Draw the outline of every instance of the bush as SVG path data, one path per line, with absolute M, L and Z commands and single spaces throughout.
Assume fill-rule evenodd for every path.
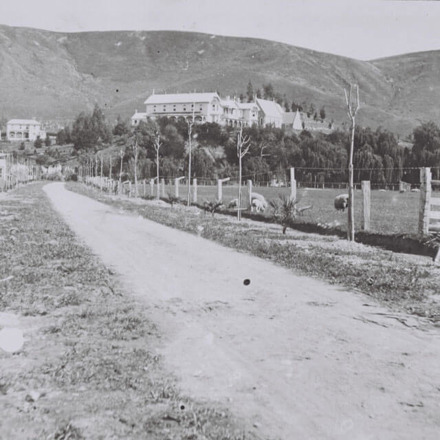
M 34 147 L 37 148 L 41 148 L 43 144 L 42 140 L 41 140 L 40 136 L 38 136 L 34 143 Z
M 76 173 L 73 173 L 68 175 L 65 178 L 66 181 L 72 181 L 76 182 L 78 181 L 78 177 Z

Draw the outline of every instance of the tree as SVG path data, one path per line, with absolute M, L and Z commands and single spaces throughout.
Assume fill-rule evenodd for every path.
M 264 99 L 269 100 L 275 97 L 273 85 L 270 83 L 263 85 L 264 97 Z
M 433 122 L 427 122 L 418 127 L 415 128 L 413 132 L 414 144 L 410 157 L 410 162 L 412 166 L 425 167 L 433 167 L 433 178 L 437 180 L 440 176 L 440 128 Z
M 89 149 L 95 146 L 101 141 L 106 143 L 111 140 L 111 132 L 105 121 L 105 117 L 102 111 L 98 105 L 96 105 L 91 115 L 88 115 L 83 112 L 78 115 L 73 124 L 72 129 L 72 138 L 75 150 Z
M 247 86 L 246 97 L 247 95 L 247 102 L 249 103 L 254 101 L 254 91 L 253 86 L 251 81 L 249 79 L 249 82 Z
M 156 167 L 157 199 L 161 198 L 160 197 L 160 176 L 159 172 L 160 160 L 160 155 L 159 157 L 160 149 L 163 144 L 161 140 L 161 136 L 158 128 L 155 132 L 153 142 L 153 146 L 156 153 Z
M 250 136 L 243 136 L 243 127 L 241 123 L 237 136 L 237 142 L 236 146 L 237 150 L 237 154 L 239 161 L 239 171 L 238 194 L 238 210 L 237 212 L 238 220 L 241 220 L 241 209 L 242 187 L 242 160 L 245 155 L 249 152 L 250 144 Z
M 127 122 L 122 119 L 120 115 L 118 115 L 117 120 L 117 122 L 114 128 L 113 129 L 113 134 L 117 136 L 121 136 L 129 133 L 129 128 Z
M 351 122 L 351 138 L 348 169 L 349 171 L 349 189 L 348 210 L 348 214 L 347 237 L 349 241 L 354 241 L 354 193 L 353 170 L 353 156 L 354 150 L 355 128 L 355 122 L 356 114 L 360 106 L 359 93 L 359 89 L 357 84 L 351 85 L 348 92 L 344 88 L 348 116 Z
M 320 117 L 322 121 L 324 121 L 326 117 L 326 113 L 325 108 L 323 105 L 320 110 Z
M 37 148 L 41 148 L 43 144 L 42 140 L 41 140 L 40 136 L 37 136 L 36 140 L 34 142 L 34 147 Z
M 82 111 L 77 117 L 74 122 L 72 128 L 72 140 L 74 144 L 74 147 L 76 150 L 89 149 L 94 146 L 97 142 L 99 137 L 99 133 L 97 133 L 92 124 L 91 117 L 87 115 Z
M 137 139 L 136 139 L 133 147 L 134 153 L 134 170 L 135 190 L 135 197 L 139 196 L 138 195 L 138 186 L 137 171 L 138 163 L 139 151 L 139 147 Z
M 51 146 L 51 140 L 49 136 L 50 135 L 46 135 L 45 142 L 45 146 Z
M 190 206 L 191 186 L 191 166 L 192 144 L 192 131 L 194 123 L 194 109 L 193 111 L 192 118 L 187 120 L 188 130 L 188 181 L 187 202 L 187 206 Z

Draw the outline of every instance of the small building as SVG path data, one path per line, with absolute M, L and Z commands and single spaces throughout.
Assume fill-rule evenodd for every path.
M 41 129 L 41 123 L 33 119 L 28 120 L 24 119 L 12 119 L 7 122 L 6 139 L 10 141 L 35 141 L 39 137 L 43 140 L 46 136 L 46 132 Z
M 131 126 L 135 127 L 138 126 L 141 121 L 146 121 L 148 116 L 147 113 L 143 112 L 138 112 L 138 110 L 135 110 L 135 112 L 133 116 L 131 118 Z
M 260 126 L 272 126 L 277 128 L 281 128 L 283 124 L 283 116 L 284 112 L 280 105 L 274 101 L 266 100 L 257 98 L 256 102 L 260 110 L 259 121 Z

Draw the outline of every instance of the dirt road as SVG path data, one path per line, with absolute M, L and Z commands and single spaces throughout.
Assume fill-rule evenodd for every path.
M 203 239 L 124 213 L 80 195 L 66 191 L 60 182 L 45 186 L 49 198 L 78 236 L 94 250 L 108 266 L 115 270 L 163 334 L 159 348 L 169 370 L 177 375 L 182 389 L 196 398 L 223 402 L 245 421 L 246 426 L 268 439 L 438 439 L 440 430 L 440 330 L 422 327 L 414 318 L 393 313 L 372 303 L 371 299 L 291 272 L 267 262 L 223 247 Z M 250 280 L 249 286 L 242 283 L 246 279 Z

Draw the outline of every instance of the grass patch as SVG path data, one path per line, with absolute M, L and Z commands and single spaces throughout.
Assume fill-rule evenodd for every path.
M 40 184 L 34 184 L 16 190 L 0 203 L 1 210 L 7 214 L 0 223 L 0 280 L 13 275 L 9 282 L 0 285 L 0 311 L 17 316 L 25 334 L 25 347 L 16 354 L 0 353 L 0 402 L 2 438 L 86 439 L 115 438 L 163 440 L 168 439 L 253 439 L 253 435 L 244 430 L 226 409 L 215 404 L 199 403 L 181 394 L 172 375 L 165 371 L 154 349 L 158 335 L 155 325 L 145 319 L 139 305 L 124 294 L 115 277 L 89 250 L 77 241 L 73 233 L 51 208 Z

